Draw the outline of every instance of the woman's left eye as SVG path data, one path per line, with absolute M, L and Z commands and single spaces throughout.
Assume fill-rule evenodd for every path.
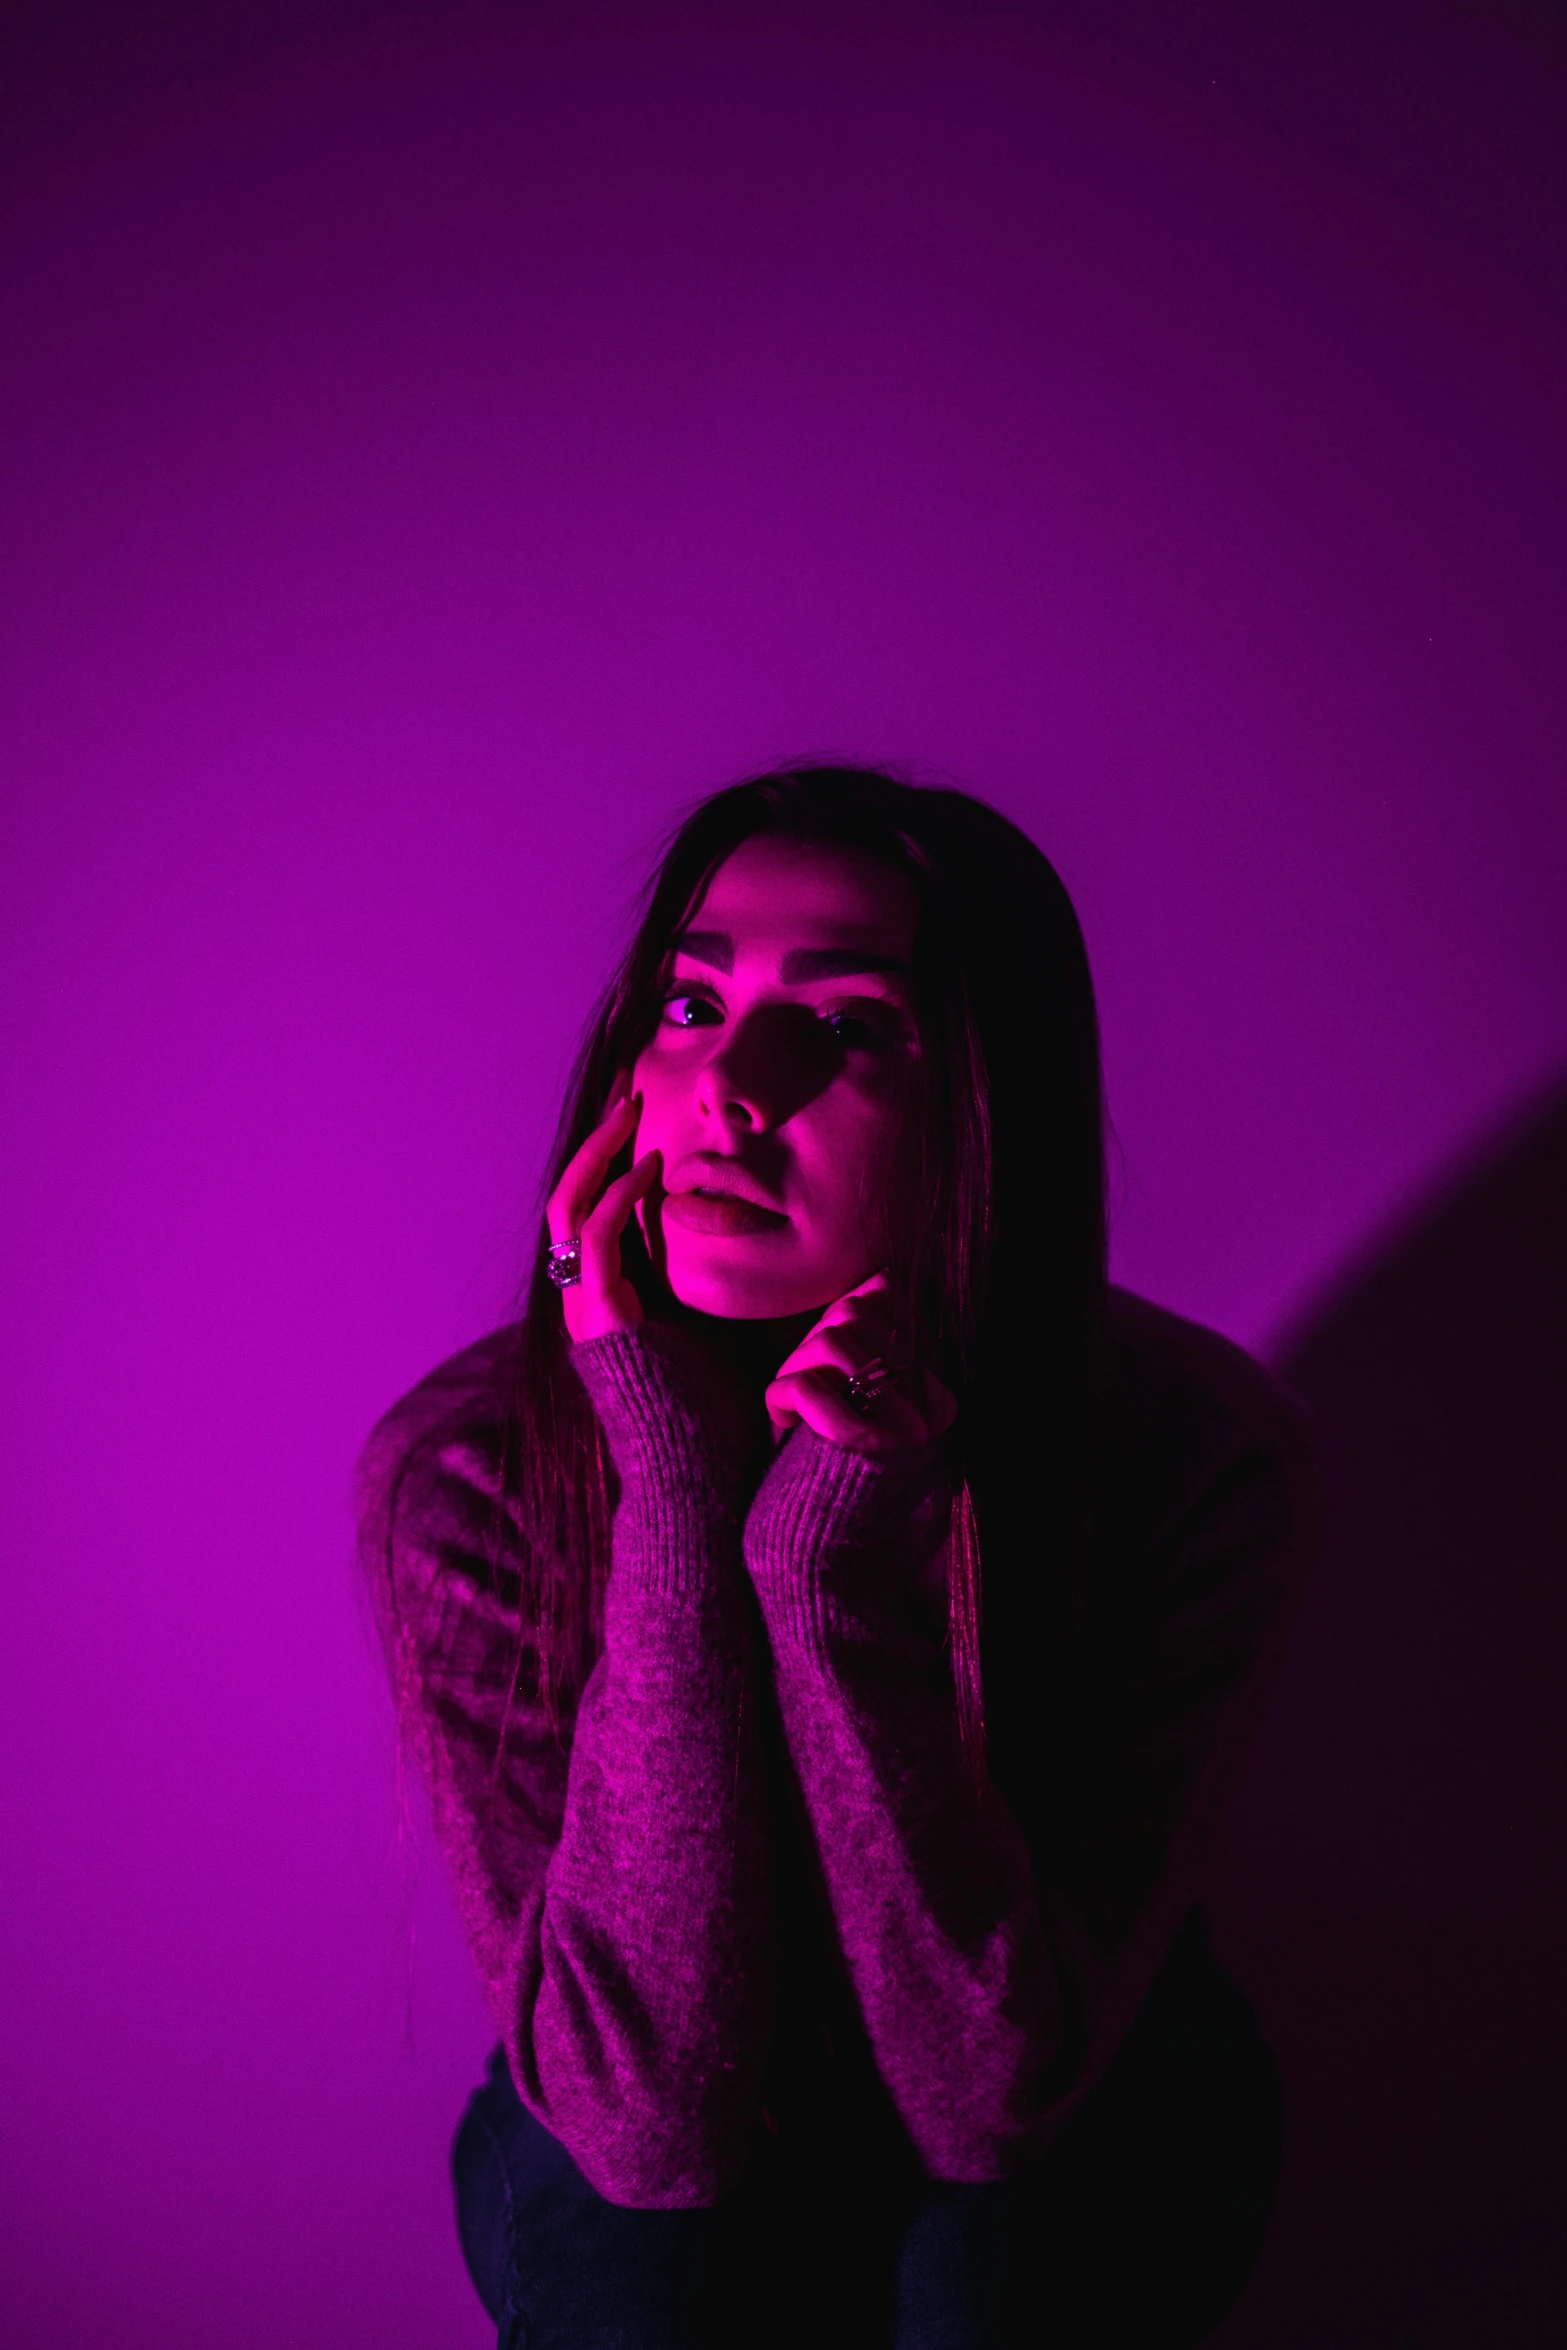
M 838 1041 L 846 1046 L 858 1048 L 876 1048 L 886 1041 L 870 1022 L 847 1011 L 830 1009 L 821 1015 L 823 1024 L 829 1027 Z

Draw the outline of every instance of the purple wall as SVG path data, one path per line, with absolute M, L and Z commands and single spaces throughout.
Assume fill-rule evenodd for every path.
M 447 2211 L 445 2146 L 489 2038 L 431 1853 L 398 1845 L 387 1708 L 350 1568 L 347 1471 L 369 1421 L 429 1364 L 506 1312 L 564 1061 L 656 837 L 684 796 L 779 755 L 840 752 L 972 785 L 1037 834 L 1078 898 L 1101 990 L 1118 1166 L 1118 1276 L 1268 1352 L 1372 1256 L 1443 1174 L 1567 1071 L 1567 831 L 1562 792 L 1562 56 L 1526 8 L 822 6 L 16 7 L 4 58 L 0 589 L 6 1362 L 0 2329 L 9 2350 L 484 2342 Z

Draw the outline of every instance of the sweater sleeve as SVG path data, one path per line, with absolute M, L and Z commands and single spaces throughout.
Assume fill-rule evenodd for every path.
M 560 1742 L 550 1733 L 527 1662 L 536 1632 L 518 1620 L 516 1554 L 523 1534 L 498 1498 L 491 1436 L 470 1408 L 408 1439 L 407 1408 L 376 1432 L 361 1469 L 361 1522 L 405 1720 L 431 1789 L 433 1814 L 466 1928 L 521 2097 L 609 2201 L 654 2209 L 713 2203 L 738 2174 L 763 2070 L 775 1997 L 770 1832 L 760 1734 L 758 1630 L 740 1561 L 738 1464 L 714 1433 L 723 1415 L 702 1409 L 702 1368 L 678 1330 L 646 1325 L 577 1345 L 571 1359 L 602 1423 L 620 1481 L 601 1651 Z
M 780 1715 L 817 1846 L 837 1931 L 879 2070 L 929 2175 L 959 2182 L 1005 2177 L 1028 2145 L 1044 2072 L 1060 2044 L 1061 2000 L 1043 1930 L 1025 1835 L 992 1783 L 975 1790 L 961 1755 L 954 1693 L 938 1634 L 918 1623 L 913 1587 L 923 1568 L 944 1558 L 952 1498 L 938 1446 L 878 1459 L 835 1446 L 803 1426 L 786 1440 L 749 1513 L 743 1546 L 771 1642 Z
M 824 1870 L 839 1940 L 881 2074 L 932 2177 L 972 2182 L 1007 2176 L 1047 2147 L 1114 2054 L 1195 1895 L 1213 1818 L 1260 1710 L 1298 1562 L 1312 1547 L 1312 1456 L 1282 1412 L 1193 1467 L 1186 1497 L 1134 1531 L 1126 1607 L 1086 1744 L 1038 1739 L 1050 1781 L 1024 1825 L 988 1778 L 977 1794 L 965 1774 L 940 1616 L 915 1604 L 933 1562 L 944 1577 L 951 1498 L 937 1449 L 879 1460 L 845 1451 L 802 1429 L 789 1438 L 758 1494 L 745 1530 L 745 1553 L 772 1643 L 781 1716 Z

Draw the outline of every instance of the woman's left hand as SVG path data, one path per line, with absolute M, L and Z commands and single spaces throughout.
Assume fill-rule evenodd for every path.
M 906 1302 L 884 1269 L 835 1300 L 780 1367 L 764 1396 L 777 1444 L 796 1425 L 803 1422 L 830 1443 L 880 1456 L 913 1449 L 943 1433 L 956 1417 L 957 1402 L 945 1385 L 917 1360 Z M 895 1375 L 879 1385 L 862 1413 L 846 1395 L 851 1376 L 879 1362 Z

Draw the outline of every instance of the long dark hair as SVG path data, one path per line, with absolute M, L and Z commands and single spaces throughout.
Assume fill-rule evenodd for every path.
M 673 830 L 644 893 L 633 942 L 588 1021 L 572 1072 L 540 1200 L 602 1117 L 616 1071 L 630 1066 L 654 1033 L 673 940 L 717 867 L 742 842 L 761 833 L 865 851 L 913 879 L 920 899 L 915 954 L 922 1223 L 909 1291 L 960 1409 L 951 1437 L 956 1491 L 950 1584 L 951 1661 L 964 1749 L 977 1777 L 987 1766 L 1003 1789 L 1024 1713 L 1041 1702 L 1040 1665 L 1070 1638 L 1085 1531 L 1086 1478 L 1106 1271 L 1103 1117 L 1097 1018 L 1084 940 L 1067 891 L 1043 851 L 998 811 L 962 791 L 914 786 L 875 769 L 806 765 L 762 774 L 704 797 Z M 616 1482 L 599 1427 L 570 1363 L 559 1294 L 545 1273 L 546 1230 L 542 1230 L 520 1335 L 516 1404 L 505 1475 L 533 1541 L 520 1592 L 524 1647 L 517 1661 L 558 1732 L 599 1652 Z M 655 1301 L 656 1281 L 634 1216 L 622 1237 L 623 1267 L 647 1306 Z M 980 1552 L 991 1564 L 981 1621 Z

